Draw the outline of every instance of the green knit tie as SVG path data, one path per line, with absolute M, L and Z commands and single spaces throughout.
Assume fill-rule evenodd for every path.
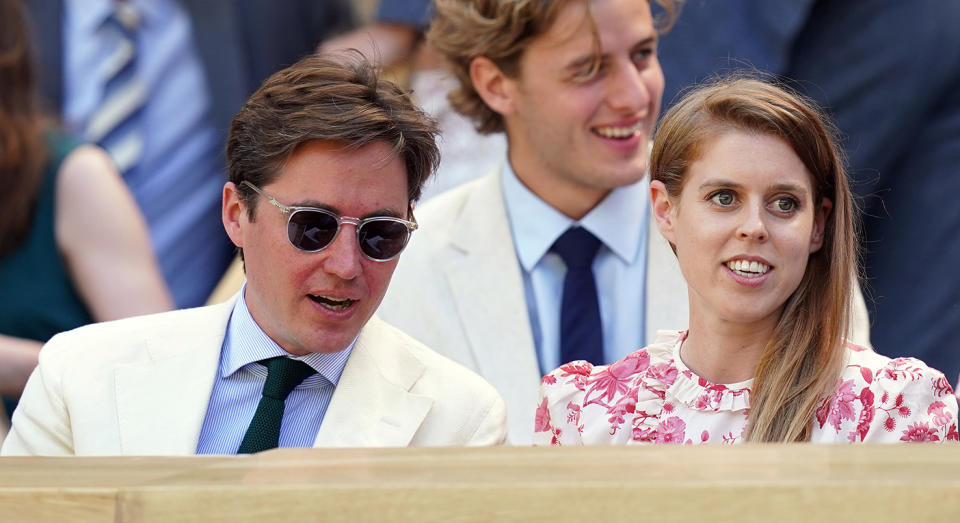
M 316 371 L 304 362 L 281 356 L 262 360 L 259 363 L 267 367 L 268 373 L 259 404 L 237 452 L 239 454 L 254 453 L 278 447 L 281 424 L 284 410 L 285 400 L 293 389 Z

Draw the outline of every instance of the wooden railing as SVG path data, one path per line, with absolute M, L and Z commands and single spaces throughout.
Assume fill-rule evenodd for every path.
M 902 521 L 910 523 L 960 521 L 960 447 L 951 445 L 843 446 L 808 445 L 770 446 L 681 446 L 562 448 L 402 449 L 283 449 L 252 456 L 192 457 L 0 458 L 0 520 L 25 521 L 456 521 L 574 521 L 585 523 L 624 521 L 771 521 L 821 522 Z

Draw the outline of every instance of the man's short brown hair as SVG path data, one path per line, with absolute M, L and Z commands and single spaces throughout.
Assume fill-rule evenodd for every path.
M 436 13 L 427 34 L 428 42 L 444 56 L 460 83 L 460 88 L 450 93 L 449 98 L 454 109 L 472 119 L 477 130 L 485 134 L 503 132 L 505 128 L 502 116 L 487 106 L 471 83 L 470 65 L 474 58 L 485 57 L 490 60 L 507 76 L 517 77 L 520 59 L 531 42 L 549 30 L 561 9 L 571 1 L 584 1 L 589 8 L 590 0 L 436 0 Z M 658 22 L 658 28 L 665 31 L 674 19 L 681 0 L 653 0 L 663 8 L 663 15 Z
M 240 182 L 247 181 L 261 187 L 269 184 L 278 176 L 282 167 L 300 145 L 314 141 L 341 142 L 348 151 L 379 141 L 389 144 L 403 161 L 407 172 L 408 198 L 411 203 L 419 198 L 424 183 L 440 162 L 437 144 L 438 124 L 412 101 L 409 95 L 394 84 L 379 78 L 374 66 L 356 54 L 332 58 L 309 56 L 271 76 L 247 101 L 232 122 L 226 148 L 229 178 L 236 186 L 247 206 L 252 221 L 257 199 L 255 193 Z

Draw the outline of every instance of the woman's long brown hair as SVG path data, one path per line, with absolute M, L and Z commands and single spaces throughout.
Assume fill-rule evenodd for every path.
M 0 257 L 11 252 L 25 240 L 28 231 L 42 178 L 42 172 L 46 159 L 46 150 L 43 133 L 44 123 L 38 106 L 35 71 L 32 61 L 30 35 L 21 0 L 0 0 Z
M 709 83 L 690 92 L 663 117 L 655 136 L 650 169 L 652 179 L 662 181 L 671 197 L 679 197 L 688 166 L 698 158 L 707 142 L 727 131 L 740 130 L 775 136 L 789 144 L 812 176 L 816 202 L 825 197 L 833 201 L 833 208 L 826 220 L 823 247 L 810 255 L 806 271 L 797 289 L 788 299 L 772 337 L 766 344 L 757 367 L 752 388 L 747 440 L 757 442 L 794 442 L 810 440 L 816 409 L 832 394 L 840 374 L 843 358 L 843 337 L 847 330 L 854 277 L 858 274 L 857 221 L 841 150 L 837 144 L 836 131 L 814 103 L 784 87 L 753 78 L 735 77 Z

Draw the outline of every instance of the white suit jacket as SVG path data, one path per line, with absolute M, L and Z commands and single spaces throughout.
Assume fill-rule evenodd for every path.
M 541 376 L 526 301 L 521 269 L 514 246 L 503 197 L 500 168 L 486 176 L 436 197 L 414 212 L 420 225 L 402 256 L 378 313 L 381 317 L 442 354 L 474 370 L 493 384 L 507 402 L 510 444 L 531 444 L 539 383 Z M 649 221 L 646 287 L 645 337 L 652 342 L 660 329 L 685 329 L 688 325 L 688 296 L 686 284 L 675 256 L 651 217 Z M 869 345 L 869 331 L 865 305 L 858 291 L 852 340 L 863 345 Z
M 541 377 L 527 308 L 521 269 L 515 250 L 502 194 L 500 169 L 433 199 L 415 211 L 420 227 L 402 256 L 378 315 L 442 354 L 474 370 L 487 379 L 503 396 L 507 405 L 510 444 L 531 444 L 539 382 Z M 648 259 L 646 315 L 647 339 L 654 340 L 656 329 L 667 326 L 680 329 L 687 325 L 687 295 L 684 281 L 669 245 L 651 222 Z
M 53 337 L 40 352 L 39 364 L 27 384 L 0 455 L 194 455 L 218 367 L 221 348 L 235 298 L 222 304 L 91 325 Z M 363 329 L 345 367 L 315 441 L 315 447 L 487 445 L 502 443 L 506 436 L 505 404 L 496 391 L 476 374 L 440 356 L 374 316 Z

